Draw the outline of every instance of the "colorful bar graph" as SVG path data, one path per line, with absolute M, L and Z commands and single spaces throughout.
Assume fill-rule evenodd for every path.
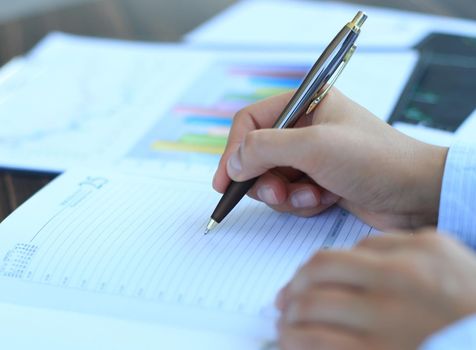
M 132 152 L 132 156 L 147 157 L 182 156 L 199 155 L 217 156 L 222 153 L 226 144 L 227 136 L 232 123 L 232 119 L 236 112 L 247 105 L 272 96 L 290 91 L 298 86 L 304 77 L 309 67 L 271 64 L 267 65 L 263 64 L 258 65 L 241 63 L 221 63 L 210 67 L 208 72 L 192 86 L 190 93 L 186 94 L 167 114 L 166 118 L 160 118 L 155 126 L 136 146 Z

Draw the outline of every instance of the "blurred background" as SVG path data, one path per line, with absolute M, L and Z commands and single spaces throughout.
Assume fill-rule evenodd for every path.
M 134 39 L 160 41 L 177 41 L 186 33 L 236 1 L 232 0 L 59 0 L 0 0 L 0 63 L 4 63 L 13 56 L 23 53 L 30 48 L 49 31 L 58 30 L 79 34 Z M 476 19 L 476 6 L 474 0 L 355 0 L 346 2 L 370 5 L 383 6 L 420 12 Z
M 0 0 L 0 64 L 2 65 L 14 57 L 25 53 L 29 50 L 49 32 L 58 31 L 84 35 L 148 41 L 179 41 L 183 35 L 234 3 L 235 0 L 61 0 Z M 350 3 L 380 6 L 419 12 L 472 19 L 476 19 L 476 9 L 475 0 L 349 0 Z M 0 171 L 0 220 L 55 176 L 4 171 Z

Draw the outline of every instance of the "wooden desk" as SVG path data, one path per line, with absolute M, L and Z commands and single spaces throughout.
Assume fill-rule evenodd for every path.
M 91 2 L 80 4 L 34 16 L 0 24 L 0 65 L 6 62 L 12 57 L 25 53 L 50 31 L 62 31 L 85 35 L 156 41 L 178 41 L 186 33 L 231 4 L 235 0 L 203 0 L 199 1 L 187 0 L 97 0 Z M 54 174 L 33 174 L 4 172 L 0 172 L 0 220 L 53 178 Z M 476 7 L 473 0 L 410 0 L 406 1 L 394 0 L 356 0 L 351 2 L 372 5 L 384 5 L 396 8 L 476 19 Z

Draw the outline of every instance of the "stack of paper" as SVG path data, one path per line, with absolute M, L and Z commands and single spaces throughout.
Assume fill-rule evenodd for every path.
M 272 52 L 195 49 L 184 46 L 136 43 L 79 37 L 56 33 L 46 38 L 25 58 L 15 61 L 0 72 L 0 166 L 9 168 L 61 172 L 70 167 L 88 162 L 101 164 L 107 161 L 122 161 L 133 162 L 135 167 L 144 165 L 148 161 L 215 166 L 226 142 L 226 138 L 235 112 L 249 104 L 270 96 L 289 91 L 297 87 L 319 54 L 319 50 Z M 416 57 L 412 52 L 394 53 L 368 53 L 358 51 L 337 84 L 342 91 L 384 119 L 388 118 L 415 63 Z

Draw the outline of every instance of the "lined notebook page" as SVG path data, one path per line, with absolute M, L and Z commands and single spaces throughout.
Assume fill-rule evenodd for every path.
M 338 207 L 316 218 L 305 219 L 274 212 L 262 204 L 249 199 L 244 199 L 216 230 L 205 236 L 203 230 L 219 197 L 207 181 L 190 181 L 122 174 L 112 171 L 72 171 L 65 174 L 48 186 L 0 225 L 1 285 L 22 281 L 21 285 L 52 287 L 57 295 L 74 289 L 76 299 L 93 295 L 115 296 L 115 308 L 119 309 L 131 299 L 148 304 L 198 310 L 204 315 L 209 311 L 271 320 L 274 315 L 272 305 L 276 293 L 302 263 L 318 249 L 351 247 L 357 241 L 369 235 L 373 229 Z

